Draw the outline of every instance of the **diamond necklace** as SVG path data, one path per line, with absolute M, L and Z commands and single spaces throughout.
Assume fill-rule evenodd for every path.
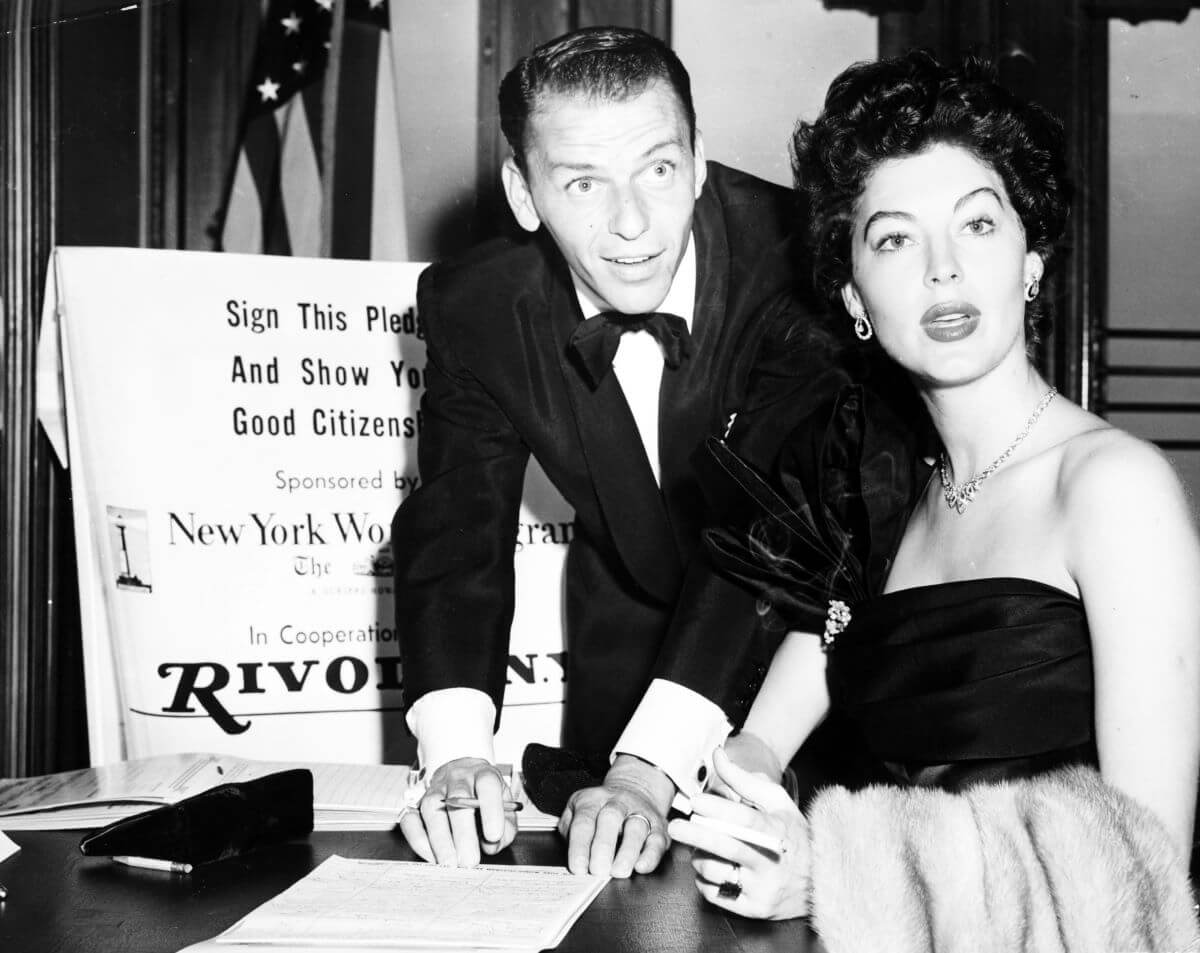
M 990 465 L 977 475 L 960 484 L 953 483 L 948 474 L 948 461 L 944 451 L 939 455 L 939 472 L 945 500 L 948 506 L 961 514 L 975 497 L 984 481 L 1001 466 L 1029 434 L 1041 415 L 1056 395 L 1057 391 L 1053 385 L 1041 399 L 1028 419 L 1023 429 L 1012 442 Z

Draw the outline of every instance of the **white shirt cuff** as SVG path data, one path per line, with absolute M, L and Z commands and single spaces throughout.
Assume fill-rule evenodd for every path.
M 418 743 L 418 762 L 427 777 L 450 760 L 474 756 L 494 763 L 494 734 L 495 707 L 489 695 L 476 689 L 457 687 L 429 692 L 417 700 L 408 711 L 406 720 Z
M 712 772 L 711 754 L 727 737 L 732 727 L 721 708 L 702 695 L 674 682 L 663 679 L 654 679 L 613 750 L 612 755 L 629 754 L 651 763 L 668 775 L 682 796 L 689 798 L 703 789 Z

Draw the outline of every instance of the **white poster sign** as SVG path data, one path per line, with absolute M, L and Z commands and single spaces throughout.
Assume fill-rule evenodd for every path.
M 65 420 L 65 439 L 55 440 L 70 469 L 78 555 L 90 745 L 93 763 L 176 752 L 207 751 L 278 760 L 409 761 L 414 747 L 402 723 L 398 629 L 393 614 L 392 551 L 405 541 L 389 539 L 394 508 L 419 485 L 416 458 L 425 367 L 424 332 L 415 304 L 416 279 L 423 265 L 132 249 L 62 248 L 51 260 L 39 364 L 39 410 L 52 441 Z M 557 743 L 562 695 L 561 571 L 573 514 L 532 464 L 519 529 L 517 611 L 499 757 L 514 761 L 528 739 Z

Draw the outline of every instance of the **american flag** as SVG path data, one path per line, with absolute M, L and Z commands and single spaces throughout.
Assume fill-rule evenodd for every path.
M 322 257 L 404 260 L 407 256 L 400 148 L 387 0 L 269 0 L 260 31 L 253 72 L 243 112 L 241 142 L 222 214 L 220 247 L 226 251 Z

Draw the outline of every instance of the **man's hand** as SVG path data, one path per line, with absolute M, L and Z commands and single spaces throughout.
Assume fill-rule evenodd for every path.
M 602 875 L 626 879 L 634 872 L 649 873 L 657 867 L 670 844 L 666 829 L 666 816 L 675 793 L 675 785 L 661 770 L 633 756 L 619 754 L 601 786 L 583 789 L 573 794 L 559 822 L 559 830 L 568 841 L 568 868 L 572 873 Z
M 477 758 L 460 758 L 441 766 L 433 773 L 418 808 L 405 810 L 400 819 L 400 827 L 409 845 L 421 858 L 446 866 L 474 866 L 480 862 L 480 851 L 491 856 L 513 842 L 517 830 L 515 812 L 504 812 L 503 801 L 513 796 L 496 766 Z M 445 807 L 445 798 L 454 796 L 474 797 L 480 801 L 478 809 Z

